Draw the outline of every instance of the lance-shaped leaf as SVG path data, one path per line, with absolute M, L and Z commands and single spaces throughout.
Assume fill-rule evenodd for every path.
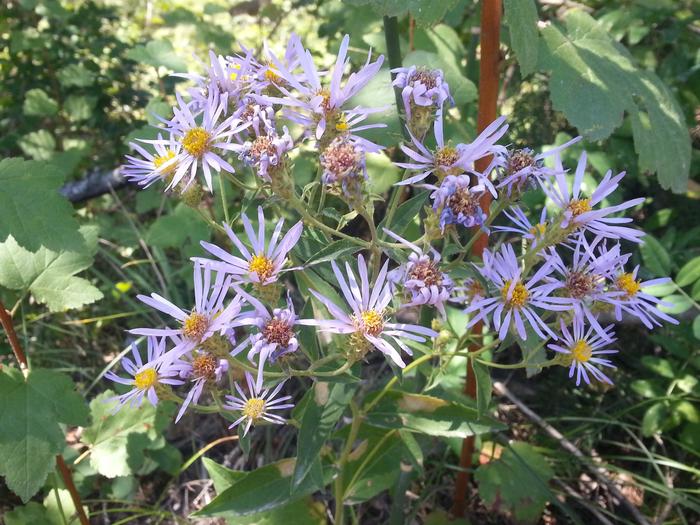
M 409 393 L 398 391 L 390 391 L 380 400 L 367 416 L 368 423 L 377 427 L 399 429 L 436 436 L 462 438 L 504 428 L 502 424 L 486 416 L 479 417 L 478 411 L 474 408 L 467 406 L 455 401 L 449 401 L 436 397 Z
M 87 425 L 88 413 L 84 400 L 75 391 L 73 382 L 64 374 L 44 369 L 33 369 L 25 379 L 19 370 L 6 367 L 0 373 L 0 459 L 0 475 L 4 476 L 8 487 L 25 502 L 42 487 L 48 474 L 55 467 L 55 456 L 64 449 L 65 439 L 59 423 L 74 425 Z

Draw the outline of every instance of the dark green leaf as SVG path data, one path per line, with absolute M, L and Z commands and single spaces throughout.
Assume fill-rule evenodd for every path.
M 310 266 L 330 261 L 337 261 L 337 259 L 345 255 L 353 254 L 362 249 L 362 247 L 352 241 L 345 239 L 341 239 L 332 242 L 313 255 L 305 264 L 306 266 Z
M 75 86 L 76 87 L 86 87 L 92 85 L 96 79 L 96 75 L 91 71 L 81 64 L 71 64 L 58 71 L 58 79 L 62 86 L 67 87 Z
M 345 410 L 356 389 L 357 384 L 339 383 L 331 384 L 317 381 L 314 385 L 314 396 L 309 401 L 303 414 L 297 441 L 297 459 L 293 479 L 294 487 L 298 487 L 305 479 L 314 463 L 318 460 L 319 454 L 328 437 Z
M 369 4 L 375 11 L 381 15 L 394 16 L 403 16 L 409 12 L 415 19 L 417 24 L 423 26 L 430 26 L 439 23 L 452 8 L 456 5 L 458 0 L 343 0 L 347 3 L 353 5 L 365 5 Z
M 75 122 L 83 121 L 90 118 L 97 102 L 97 98 L 93 96 L 77 95 L 71 95 L 66 100 L 64 104 L 64 109 L 67 114 L 70 121 Z
M 137 45 L 126 53 L 127 57 L 138 62 L 156 67 L 162 66 L 177 72 L 185 71 L 187 67 L 186 63 L 176 54 L 172 45 L 169 41 L 163 40 L 152 40 L 145 45 Z
M 389 228 L 393 232 L 401 236 L 407 228 L 416 218 L 420 212 L 428 196 L 429 192 L 423 191 L 414 196 L 403 203 L 398 207 Z M 377 228 L 379 232 L 383 232 L 382 228 L 386 226 L 386 218 L 380 222 Z
M 643 243 L 640 247 L 640 249 L 645 266 L 658 277 L 669 276 L 671 268 L 671 260 L 667 251 L 656 238 L 649 234 L 645 235 Z
M 33 369 L 26 379 L 19 370 L 7 367 L 0 371 L 0 458 L 0 475 L 4 476 L 8 487 L 25 502 L 42 487 L 48 473 L 54 469 L 56 455 L 63 450 L 65 439 L 59 424 L 86 425 L 88 421 L 88 412 L 84 400 L 76 393 L 73 382 L 65 375 L 46 369 Z
M 472 361 L 476 382 L 477 406 L 478 412 L 481 416 L 487 412 L 491 399 L 492 385 L 490 372 L 488 368 L 484 365 L 475 361 Z
M 538 14 L 534 0 L 504 0 L 505 13 L 504 22 L 508 27 L 510 35 L 510 42 L 520 66 L 521 74 L 527 76 L 535 71 L 538 60 L 539 36 L 537 25 L 538 21 Z

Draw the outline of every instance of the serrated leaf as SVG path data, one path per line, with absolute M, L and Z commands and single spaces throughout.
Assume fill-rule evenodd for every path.
M 58 103 L 48 95 L 44 90 L 36 88 L 27 91 L 23 105 L 23 111 L 25 115 L 34 116 L 46 117 L 55 115 L 58 110 Z
M 87 87 L 93 84 L 97 76 L 90 70 L 82 64 L 71 64 L 59 70 L 57 74 L 59 81 L 63 87 L 69 87 L 73 86 L 78 87 Z
M 548 489 L 547 484 L 554 474 L 544 458 L 529 444 L 521 442 L 513 442 L 505 449 L 499 458 L 479 467 L 475 474 L 475 479 L 479 486 L 479 493 L 485 504 L 497 510 L 502 509 L 512 512 L 518 523 L 536 523 L 539 519 L 548 500 L 552 495 Z
M 527 76 L 535 71 L 538 59 L 539 35 L 537 26 L 538 20 L 537 8 L 533 0 L 504 0 L 505 13 L 504 22 L 508 27 L 510 35 L 510 44 L 514 51 L 523 76 Z
M 690 166 L 691 145 L 683 114 L 672 94 L 652 72 L 637 67 L 628 51 L 612 39 L 605 29 L 590 16 L 579 10 L 570 10 L 564 17 L 565 29 L 550 24 L 541 29 L 542 44 L 539 50 L 539 68 L 551 72 L 550 91 L 554 108 L 563 112 L 568 120 L 588 139 L 599 140 L 607 137 L 622 124 L 626 112 L 631 118 L 635 148 L 639 155 L 641 169 L 656 172 L 662 187 L 677 192 L 685 192 Z
M 97 101 L 97 98 L 93 96 L 77 95 L 70 95 L 66 100 L 63 108 L 67 114 L 70 121 L 75 122 L 83 121 L 89 119 L 91 116 Z
M 389 391 L 377 404 L 367 416 L 368 423 L 383 428 L 399 429 L 436 436 L 464 438 L 468 436 L 480 434 L 503 428 L 502 424 L 486 416 L 479 417 L 477 410 L 453 401 L 448 401 L 436 397 L 396 391 Z
M 2 212 L 2 221 L 0 221 L 0 242 L 5 241 L 10 234 L 23 247 L 29 250 L 35 250 L 43 246 L 52 249 L 78 249 L 84 246 L 84 242 L 78 230 L 78 222 L 74 219 L 72 205 L 57 192 L 64 179 L 63 171 L 56 166 L 45 162 L 31 161 L 15 158 L 0 160 L 0 208 Z
M 43 129 L 31 132 L 23 136 L 18 140 L 18 144 L 24 153 L 28 156 L 37 161 L 48 161 L 53 157 L 56 147 L 56 142 L 49 130 Z
M 65 375 L 46 369 L 33 369 L 25 379 L 19 370 L 6 367 L 0 371 L 0 458 L 0 475 L 4 476 L 8 487 L 25 502 L 42 487 L 48 474 L 55 467 L 55 456 L 61 452 L 65 445 L 65 438 L 59 423 L 74 425 L 87 425 L 88 412 L 82 397 L 75 392 L 73 382 Z
M 682 267 L 678 273 L 675 280 L 678 286 L 682 287 L 690 285 L 700 279 L 700 256 L 691 260 Z
M 97 247 L 97 228 L 93 226 L 86 226 L 79 229 L 84 241 L 84 248 L 80 251 L 65 251 L 55 252 L 43 247 L 33 253 L 19 246 L 13 237 L 0 244 L 0 286 L 17 290 L 28 290 L 39 303 L 46 304 L 51 311 L 60 311 L 78 307 L 102 299 L 102 293 L 86 280 L 74 275 L 91 266 Z
M 126 52 L 126 57 L 138 62 L 156 67 L 162 66 L 175 71 L 185 71 L 187 67 L 186 63 L 176 54 L 172 45 L 168 40 L 153 40 L 144 45 L 138 45 Z
M 34 523 L 35 524 L 47 524 L 51 523 L 48 511 L 42 504 L 33 501 L 23 506 L 18 506 L 4 514 L 5 525 L 26 525 Z
M 339 383 L 331 384 L 324 382 L 316 382 L 313 387 L 313 396 L 307 404 L 302 417 L 297 442 L 297 458 L 293 478 L 294 487 L 298 487 L 303 482 L 318 458 L 320 452 L 327 439 L 345 410 L 357 387 L 356 384 Z
M 640 251 L 645 265 L 655 276 L 660 277 L 669 275 L 671 268 L 671 259 L 667 251 L 656 238 L 649 234 L 645 234 L 643 243 L 640 247 Z
M 90 448 L 90 465 L 104 476 L 111 478 L 133 474 L 140 468 L 144 460 L 144 450 L 159 440 L 169 418 L 163 409 L 159 411 L 148 402 L 144 402 L 140 407 L 122 406 L 117 413 L 112 413 L 118 401 L 108 401 L 116 395 L 111 391 L 107 391 L 91 401 L 90 406 L 93 424 L 85 429 L 82 436 L 82 442 Z
M 450 10 L 456 5 L 458 0 L 343 0 L 347 3 L 353 5 L 370 5 L 375 11 L 381 15 L 400 17 L 409 12 L 415 19 L 417 24 L 421 26 L 431 26 L 440 22 Z

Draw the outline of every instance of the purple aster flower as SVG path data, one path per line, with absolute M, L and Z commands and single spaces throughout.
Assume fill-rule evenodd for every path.
M 442 107 L 445 100 L 452 99 L 447 82 L 445 82 L 443 72 L 438 69 L 433 70 L 413 65 L 407 68 L 403 67 L 392 69 L 391 73 L 396 73 L 392 86 L 400 89 L 407 121 L 411 121 L 413 109 L 420 107 L 433 109 Z
M 586 384 L 590 384 L 589 374 L 596 380 L 610 384 L 613 384 L 609 377 L 603 373 L 599 367 L 616 368 L 610 360 L 596 356 L 618 353 L 618 350 L 608 348 L 616 339 L 612 331 L 613 325 L 607 326 L 602 334 L 590 327 L 586 330 L 583 317 L 575 314 L 571 331 L 567 327 L 564 321 L 560 319 L 561 337 L 557 343 L 547 344 L 549 348 L 566 356 L 571 362 L 569 373 L 571 379 L 576 371 L 576 386 L 580 385 L 582 377 Z
M 209 352 L 201 350 L 196 350 L 194 354 L 187 359 L 180 359 L 171 365 L 171 369 L 177 370 L 180 377 L 190 381 L 191 387 L 175 419 L 175 424 L 179 421 L 191 403 L 197 404 L 207 384 L 218 383 L 227 371 L 229 366 L 227 360 L 219 358 Z
M 239 120 L 244 124 L 249 123 L 250 127 L 247 129 L 247 133 L 252 136 L 260 136 L 265 134 L 267 130 L 275 130 L 275 115 L 274 108 L 270 106 L 261 104 L 256 101 L 250 96 L 246 96 L 241 103 L 233 113 L 233 117 Z
M 439 265 L 441 258 L 440 253 L 431 247 L 431 255 L 425 254 L 419 247 L 385 228 L 384 232 L 411 250 L 407 264 L 403 264 L 388 274 L 388 278 L 395 286 L 400 283 L 411 296 L 410 302 L 403 304 L 402 307 L 407 307 L 426 304 L 436 307 L 444 320 L 446 314 L 444 303 L 449 299 L 455 285 L 448 274 L 440 270 Z
M 459 144 L 454 147 L 444 142 L 443 129 L 443 112 L 439 110 L 434 125 L 434 132 L 437 148 L 433 153 L 418 139 L 410 133 L 413 149 L 402 144 L 401 149 L 408 156 L 412 162 L 395 164 L 400 167 L 421 172 L 415 175 L 397 183 L 397 185 L 414 184 L 423 180 L 431 174 L 435 173 L 440 179 L 448 175 L 458 175 L 466 172 L 470 172 L 480 177 L 480 182 L 484 184 L 495 197 L 497 192 L 493 186 L 483 174 L 474 171 L 474 161 L 499 152 L 504 148 L 495 144 L 506 133 L 508 126 L 505 122 L 505 117 L 500 117 L 492 123 L 470 144 Z
M 609 302 L 615 306 L 616 320 L 621 321 L 623 311 L 638 318 L 648 329 L 652 329 L 656 326 L 661 326 L 659 319 L 674 324 L 679 324 L 677 320 L 658 309 L 658 306 L 672 306 L 668 303 L 644 292 L 644 288 L 669 283 L 671 278 L 661 278 L 643 281 L 637 278 L 639 268 L 638 264 L 631 273 L 622 271 L 615 276 L 611 286 L 614 296 Z
M 110 371 L 105 374 L 105 378 L 120 384 L 131 386 L 131 390 L 126 393 L 110 399 L 119 401 L 115 412 L 128 402 L 131 407 L 140 407 L 145 396 L 154 407 L 158 401 L 157 388 L 159 384 L 168 385 L 180 385 L 185 382 L 177 378 L 178 370 L 172 366 L 171 362 L 164 358 L 168 355 L 165 350 L 167 337 L 158 338 L 150 335 L 147 339 L 147 361 L 143 361 L 136 344 L 132 342 L 131 349 L 133 361 L 127 357 L 123 357 L 121 361 L 122 367 L 132 378 L 125 379 Z
M 249 282 L 264 286 L 276 281 L 287 261 L 287 255 L 299 240 L 303 229 L 303 224 L 300 220 L 288 231 L 280 241 L 281 230 L 284 224 L 284 219 L 280 219 L 275 228 L 269 243 L 266 248 L 265 233 L 265 220 L 262 206 L 258 208 L 258 233 L 256 234 L 246 214 L 241 215 L 245 232 L 252 247 L 250 252 L 226 223 L 224 227 L 228 236 L 240 254 L 240 257 L 231 254 L 216 245 L 201 240 L 202 247 L 208 252 L 220 259 L 219 261 L 203 258 L 193 258 L 193 260 L 222 272 L 232 275 L 235 283 Z
M 291 298 L 287 294 L 287 308 L 275 308 L 271 313 L 260 301 L 243 291 L 237 288 L 237 292 L 253 307 L 252 311 L 244 312 L 239 320 L 233 323 L 237 326 L 253 326 L 257 328 L 257 332 L 245 338 L 230 354 L 234 356 L 250 347 L 247 357 L 249 361 L 254 362 L 256 355 L 258 359 L 258 372 L 256 382 L 257 387 L 262 386 L 263 368 L 267 361 L 273 363 L 282 356 L 296 351 L 299 345 L 294 328 L 298 321 Z
M 590 244 L 581 233 L 576 239 L 572 251 L 570 264 L 565 263 L 555 248 L 550 248 L 544 255 L 550 262 L 557 277 L 552 276 L 547 278 L 553 282 L 561 282 L 565 285 L 560 290 L 564 296 L 570 298 L 572 303 L 575 314 L 586 320 L 602 339 L 607 337 L 607 330 L 602 327 L 597 319 L 597 315 L 592 310 L 597 302 L 610 302 L 615 294 L 606 289 L 606 284 L 624 264 L 630 256 L 621 254 L 620 246 L 616 244 L 610 250 L 606 247 L 604 237 L 596 237 Z
M 476 298 L 464 312 L 476 314 L 469 321 L 468 328 L 482 319 L 487 325 L 490 315 L 500 340 L 505 340 L 509 330 L 513 325 L 522 340 L 527 340 L 525 324 L 529 324 L 538 336 L 545 340 L 549 335 L 556 340 L 556 335 L 542 319 L 536 309 L 555 312 L 571 310 L 571 299 L 551 296 L 552 292 L 562 287 L 564 283 L 556 282 L 543 282 L 552 270 L 552 261 L 546 261 L 529 280 L 524 281 L 521 268 L 512 246 L 506 244 L 501 246 L 500 251 L 492 255 L 489 250 L 484 250 L 483 267 L 476 267 L 482 276 L 496 288 L 496 296 L 492 297 Z
M 498 165 L 502 174 L 501 179 L 497 186 L 499 188 L 505 188 L 506 195 L 510 195 L 514 190 L 520 192 L 538 183 L 541 184 L 559 172 L 555 169 L 544 166 L 544 159 L 559 153 L 568 147 L 580 141 L 583 138 L 579 136 L 572 139 L 563 144 L 538 154 L 528 148 L 508 150 L 501 154 Z
M 274 128 L 263 128 L 258 132 L 253 140 L 248 140 L 242 146 L 231 145 L 231 149 L 239 153 L 239 159 L 244 161 L 248 165 L 254 168 L 260 178 L 269 183 L 271 179 L 269 171 L 282 166 L 285 154 L 293 148 L 294 144 L 287 127 L 284 125 L 281 137 Z
M 361 193 L 363 183 L 367 178 L 365 149 L 344 136 L 334 138 L 319 157 L 320 164 L 323 169 L 322 179 L 323 184 L 330 187 L 331 191 L 336 191 L 349 198 L 358 197 Z
M 166 142 L 159 133 L 157 142 L 153 144 L 155 154 L 135 142 L 129 142 L 129 147 L 139 153 L 143 158 L 130 155 L 126 155 L 127 163 L 121 168 L 121 172 L 127 180 L 145 188 L 160 180 L 167 181 L 172 178 L 178 166 L 177 162 L 182 146 L 171 136 Z
M 168 189 L 175 186 L 185 179 L 183 191 L 195 180 L 198 168 L 201 164 L 207 189 L 212 192 L 211 168 L 218 172 L 222 169 L 233 174 L 235 169 L 219 155 L 224 151 L 231 149 L 230 138 L 250 125 L 246 123 L 242 123 L 232 116 L 221 120 L 227 109 L 227 95 L 219 96 L 218 92 L 211 90 L 206 103 L 201 110 L 195 111 L 177 95 L 178 105 L 173 108 L 174 114 L 173 120 L 167 121 L 168 130 L 182 146 L 182 150 L 176 157 L 177 168 Z M 160 140 L 144 141 L 167 146 L 171 141 Z
M 543 207 L 540 217 L 539 222 L 533 225 L 529 220 L 521 208 L 517 206 L 510 207 L 511 213 L 504 211 L 504 214 L 515 226 L 496 226 L 492 228 L 496 231 L 507 232 L 512 232 L 529 241 L 530 245 L 534 247 L 543 240 L 548 225 L 547 216 L 547 209 Z
M 349 44 L 349 35 L 345 36 L 342 41 L 334 69 L 330 76 L 330 83 L 328 87 L 324 87 L 309 51 L 304 48 L 299 37 L 294 34 L 289 44 L 295 47 L 298 60 L 303 73 L 302 79 L 273 56 L 272 61 L 281 78 L 285 81 L 285 86 L 279 86 L 282 97 L 261 96 L 257 99 L 270 104 L 280 104 L 290 108 L 286 115 L 292 120 L 302 125 L 319 140 L 324 134 L 329 125 L 334 126 L 341 122 L 342 108 L 345 103 L 359 92 L 378 72 L 383 62 L 383 54 L 375 62 L 371 62 L 371 50 L 364 66 L 350 76 L 342 86 L 343 73 L 349 63 L 347 52 Z M 363 110 L 354 108 L 354 112 L 360 114 Z
M 574 231 L 580 229 L 591 231 L 595 235 L 616 239 L 624 239 L 634 242 L 640 242 L 644 232 L 627 227 L 617 225 L 630 222 L 632 218 L 623 218 L 609 217 L 610 215 L 638 205 L 645 201 L 643 197 L 624 202 L 618 205 L 596 209 L 594 207 L 616 190 L 625 173 L 624 171 L 613 177 L 612 171 L 608 171 L 596 189 L 589 198 L 584 198 L 581 194 L 581 185 L 585 173 L 587 156 L 584 151 L 579 160 L 575 174 L 572 189 L 570 193 L 565 173 L 558 155 L 555 156 L 556 173 L 554 175 L 554 180 L 544 184 L 543 188 L 545 192 L 563 212 L 561 227 Z
M 288 395 L 276 398 L 284 385 L 285 381 L 278 384 L 272 391 L 265 389 L 255 383 L 251 374 L 246 370 L 245 374 L 249 395 L 246 395 L 237 383 L 233 385 L 240 396 L 226 395 L 226 401 L 223 406 L 224 409 L 241 413 L 241 417 L 228 427 L 233 428 L 246 420 L 244 435 L 246 435 L 252 425 L 257 424 L 261 419 L 270 423 L 283 424 L 287 421 L 280 416 L 274 413 L 274 411 L 292 408 L 293 403 L 283 403 L 292 397 Z
M 350 266 L 346 263 L 347 281 L 335 262 L 331 262 L 333 270 L 345 298 L 352 312 L 348 314 L 326 297 L 312 289 L 310 291 L 328 310 L 335 318 L 330 320 L 299 320 L 298 324 L 319 326 L 322 331 L 333 333 L 350 335 L 350 344 L 354 352 L 361 357 L 374 347 L 383 353 L 400 367 L 405 367 L 405 363 L 392 343 L 410 355 L 411 351 L 400 338 L 423 342 L 428 338 L 438 336 L 437 332 L 419 325 L 387 322 L 386 309 L 393 297 L 392 284 L 387 279 L 388 260 L 382 267 L 375 282 L 370 286 L 367 267 L 364 257 L 360 254 L 357 259 L 360 279 L 359 284 Z
M 178 307 L 171 302 L 157 294 L 153 292 L 150 296 L 138 295 L 137 298 L 149 306 L 173 317 L 181 324 L 179 328 L 138 328 L 129 331 L 133 334 L 178 337 L 182 338 L 181 343 L 177 345 L 178 355 L 188 352 L 215 334 L 225 335 L 233 319 L 241 312 L 241 297 L 235 296 L 226 307 L 224 304 L 232 279 L 221 272 L 217 272 L 213 283 L 211 270 L 196 263 L 194 267 L 194 293 L 195 297 L 194 306 L 189 312 Z
M 485 187 L 480 184 L 471 187 L 471 176 L 466 175 L 447 175 L 438 188 L 429 184 L 425 186 L 434 189 L 430 197 L 433 201 L 433 210 L 439 213 L 439 221 L 442 232 L 449 224 L 459 224 L 465 227 L 482 226 L 488 215 L 480 208 L 480 201 L 485 191 Z

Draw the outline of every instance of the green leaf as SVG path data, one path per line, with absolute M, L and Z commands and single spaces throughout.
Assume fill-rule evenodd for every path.
M 399 429 L 436 436 L 463 438 L 472 435 L 476 435 L 503 428 L 502 424 L 490 418 L 483 416 L 479 417 L 478 410 L 453 401 L 447 401 L 436 397 L 407 393 L 399 391 L 390 391 L 377 404 L 367 416 L 368 423 L 381 428 Z
M 445 79 L 449 84 L 451 93 L 457 105 L 463 105 L 475 100 L 477 93 L 476 86 L 462 74 L 461 70 L 456 67 L 439 55 L 421 50 L 417 50 L 406 55 L 403 60 L 403 65 L 408 66 L 413 65 L 424 66 L 430 69 L 441 69 L 445 75 Z
M 400 173 L 399 168 L 390 160 L 388 156 L 382 153 L 368 153 L 366 156 L 366 167 L 369 180 L 367 186 L 369 192 L 380 195 L 390 190 L 395 183 L 399 181 Z
M 535 523 L 539 521 L 546 504 L 552 495 L 548 489 L 547 484 L 554 474 L 544 458 L 531 445 L 521 442 L 513 442 L 503 452 L 500 458 L 479 467 L 474 476 L 479 488 L 479 494 L 485 504 L 497 510 L 503 509 L 512 512 L 517 523 Z
M 18 506 L 4 514 L 5 525 L 17 525 L 40 524 L 47 524 L 52 523 L 47 510 L 42 504 L 33 501 L 23 506 Z
M 102 293 L 85 279 L 74 275 L 92 265 L 94 255 L 97 249 L 97 228 L 93 226 L 85 226 L 80 229 L 85 246 L 81 251 L 67 251 L 55 252 L 43 247 L 33 253 L 26 250 L 18 245 L 13 237 L 0 244 L 0 285 L 10 289 L 30 291 L 37 301 L 48 306 L 51 311 L 61 311 L 82 306 L 103 298 Z
M 668 407 L 663 403 L 656 403 L 647 409 L 642 420 L 642 433 L 646 438 L 660 431 L 664 425 L 664 423 L 668 418 L 669 414 Z
M 679 287 L 683 287 L 693 283 L 700 279 L 700 255 L 687 263 L 681 268 L 677 275 L 675 280 Z
M 369 4 L 379 15 L 394 16 L 400 17 L 409 13 L 413 16 L 419 26 L 430 26 L 439 23 L 456 4 L 458 0 L 344 0 L 347 4 L 359 6 Z
M 508 26 L 510 35 L 510 42 L 520 66 L 521 74 L 526 77 L 535 71 L 538 60 L 539 36 L 537 25 L 538 21 L 537 9 L 534 0 L 505 0 L 504 4 L 505 12 L 504 22 Z
M 229 517 L 244 516 L 272 510 L 304 497 L 321 488 L 310 482 L 315 476 L 308 476 L 305 481 L 292 493 L 291 489 L 291 479 L 295 469 L 296 458 L 287 458 L 254 470 L 222 492 L 207 505 L 192 516 L 195 517 L 210 517 L 214 516 Z
M 587 14 L 579 10 L 571 10 L 564 15 L 565 30 L 552 24 L 541 29 L 542 44 L 539 50 L 539 67 L 552 73 L 549 87 L 554 108 L 563 112 L 568 120 L 589 140 L 599 140 L 607 137 L 622 124 L 625 113 L 630 115 L 635 146 L 640 158 L 640 169 L 658 173 L 661 187 L 678 192 L 685 192 L 690 166 L 691 145 L 683 113 L 670 91 L 652 72 L 637 68 L 629 52 L 610 37 L 603 27 Z
M 650 295 L 657 297 L 664 297 L 670 294 L 677 289 L 676 284 L 670 280 L 669 282 L 645 287 L 643 288 L 643 292 Z
M 203 457 L 202 459 L 204 466 L 213 482 L 217 494 L 222 492 L 246 476 L 248 472 L 232 470 L 219 464 L 207 457 Z
M 145 239 L 148 244 L 162 248 L 181 247 L 189 240 L 193 243 L 197 243 L 201 240 L 207 240 L 209 237 L 209 230 L 206 223 L 202 221 L 197 212 L 183 203 L 179 203 L 172 212 L 161 216 L 152 222 L 145 235 Z
M 78 87 L 87 87 L 93 84 L 97 76 L 90 70 L 81 64 L 71 64 L 59 70 L 57 74 L 59 81 L 63 87 L 69 87 L 73 86 Z
M 31 161 L 15 158 L 0 160 L 0 208 L 2 212 L 2 221 L 0 221 L 0 243 L 12 235 L 18 244 L 30 250 L 35 250 L 43 246 L 53 249 L 77 249 L 85 245 L 78 228 L 78 222 L 74 219 L 72 205 L 57 192 L 64 179 L 63 173 L 58 167 L 45 162 Z
M 44 129 L 32 132 L 23 136 L 17 143 L 26 155 L 37 161 L 48 161 L 53 157 L 56 147 L 56 143 L 54 138 L 50 132 Z
M 664 312 L 670 314 L 675 315 L 683 313 L 693 307 L 693 303 L 691 299 L 684 295 L 678 294 L 673 294 L 663 298 L 664 303 L 668 305 L 660 304 L 659 309 Z
M 3 459 L 0 463 L 0 475 L 4 476 L 8 487 L 25 502 L 42 487 L 48 474 L 55 467 L 55 456 L 61 452 L 65 445 L 65 439 L 59 423 L 85 426 L 88 421 L 88 410 L 82 397 L 75 392 L 73 382 L 65 375 L 46 369 L 33 369 L 26 379 L 19 370 L 5 367 L 0 372 L 0 455 Z
M 159 411 L 146 401 L 139 407 L 132 407 L 127 404 L 121 407 L 118 412 L 113 413 L 118 401 L 108 401 L 116 395 L 111 391 L 107 391 L 91 401 L 92 425 L 84 430 L 81 441 L 90 448 L 90 465 L 105 477 L 112 478 L 136 473 L 143 464 L 145 457 L 144 451 L 156 444 L 169 421 L 168 408 L 160 408 L 163 404 L 159 404 Z
M 631 389 L 644 398 L 651 398 L 660 397 L 665 394 L 665 387 L 657 381 L 642 379 L 631 382 Z
M 666 250 L 656 238 L 649 234 L 645 234 L 643 245 L 639 246 L 645 266 L 656 276 L 661 277 L 669 275 L 671 270 L 671 258 Z
M 408 227 L 416 218 L 420 212 L 428 196 L 429 192 L 423 191 L 414 196 L 403 203 L 397 208 L 389 229 L 398 235 L 402 235 Z M 383 234 L 382 228 L 386 227 L 386 218 L 384 218 L 377 227 L 378 233 Z
M 695 318 L 692 325 L 693 335 L 694 333 L 695 338 L 700 340 L 700 315 L 699 315 L 695 317 Z
M 66 100 L 64 104 L 64 109 L 67 114 L 70 121 L 77 122 L 87 120 L 91 117 L 97 101 L 97 98 L 93 96 L 75 95 L 70 95 Z
M 357 384 L 339 383 L 331 384 L 324 382 L 316 382 L 313 387 L 314 395 L 307 404 L 303 414 L 297 440 L 297 459 L 294 472 L 293 481 L 294 488 L 300 486 L 317 460 L 321 450 L 333 429 L 345 410 L 357 387 Z
M 58 110 L 58 103 L 48 95 L 44 90 L 36 88 L 27 91 L 23 106 L 23 111 L 25 115 L 30 116 L 48 117 L 56 114 Z
M 485 414 L 487 412 L 491 398 L 492 388 L 491 376 L 488 367 L 476 361 L 472 361 L 476 383 L 477 407 L 479 415 Z
M 332 242 L 311 256 L 311 258 L 306 261 L 305 266 L 311 266 L 330 261 L 337 261 L 340 257 L 353 254 L 362 249 L 363 247 L 347 239 L 341 239 Z
M 176 54 L 172 45 L 169 41 L 163 40 L 153 40 L 144 45 L 138 45 L 126 52 L 126 57 L 138 62 L 156 67 L 162 66 L 175 71 L 185 71 L 187 67 L 186 63 Z

